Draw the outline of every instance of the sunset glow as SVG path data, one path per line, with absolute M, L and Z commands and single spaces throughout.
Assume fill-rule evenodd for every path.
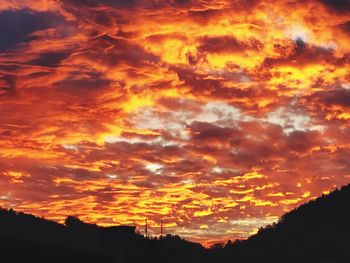
M 188 239 L 208 244 L 216 241 L 246 237 L 256 232 L 258 228 L 276 221 L 280 215 L 317 196 L 350 182 L 350 3 L 346 0 L 284 0 L 278 1 L 240 0 L 201 1 L 197 0 L 17 0 L 0 0 L 0 206 L 30 213 L 61 222 L 69 215 L 74 215 L 85 221 L 103 225 L 136 224 L 143 234 L 144 222 L 148 219 L 151 234 L 159 236 L 161 219 L 166 233 L 178 234 Z

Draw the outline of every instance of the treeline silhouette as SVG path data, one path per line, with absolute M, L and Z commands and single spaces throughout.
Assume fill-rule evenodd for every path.
M 173 263 L 191 262 L 206 263 L 225 262 L 239 263 L 262 262 L 275 263 L 273 262 L 338 263 L 349 262 L 350 246 L 350 214 L 349 210 L 350 194 L 350 184 L 307 203 L 282 216 L 277 223 L 260 229 L 258 233 L 245 240 L 228 241 L 224 244 L 218 243 L 207 249 L 196 243 L 187 241 L 175 235 L 168 235 L 156 238 L 147 238 L 135 232 L 135 227 L 128 226 L 101 227 L 94 224 L 85 223 L 75 217 L 68 216 L 64 225 L 28 214 L 0 208 L 0 258 L 9 258 L 8 262 L 78 262 L 87 263 L 91 262 L 106 263 L 166 262 Z

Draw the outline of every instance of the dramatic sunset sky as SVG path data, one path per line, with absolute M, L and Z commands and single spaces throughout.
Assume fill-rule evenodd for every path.
M 0 206 L 30 213 L 61 222 L 69 215 L 74 215 L 85 221 L 102 225 L 137 224 L 142 234 L 146 217 L 153 235 L 158 235 L 160 220 L 164 222 L 165 232 L 208 244 L 213 241 L 246 237 L 256 232 L 259 227 L 276 221 L 280 215 L 313 198 L 350 182 L 350 4 L 348 0 L 282 0 L 278 1 L 240 0 L 17 0 L 0 0 Z

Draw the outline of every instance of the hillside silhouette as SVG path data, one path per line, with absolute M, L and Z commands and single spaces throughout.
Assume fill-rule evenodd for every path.
M 75 217 L 69 216 L 66 220 L 64 225 L 28 214 L 12 210 L 0 209 L 0 260 L 2 255 L 14 262 L 78 262 L 87 263 L 94 262 L 103 263 L 116 262 L 120 263 L 129 262 L 168 262 L 172 263 L 185 262 L 202 262 L 205 255 L 206 250 L 199 244 L 184 240 L 178 236 L 169 234 L 160 238 L 146 238 L 139 234 L 135 233 L 135 227 L 128 226 L 101 227 L 94 224 L 85 223 Z
M 107 263 L 166 262 L 175 263 L 184 262 L 199 263 L 226 262 L 239 263 L 262 262 L 299 262 L 338 263 L 349 262 L 350 246 L 350 214 L 349 210 L 350 194 L 350 184 L 334 191 L 328 195 L 324 195 L 283 215 L 277 223 L 260 229 L 258 233 L 245 240 L 229 241 L 225 244 L 216 244 L 207 249 L 196 243 L 190 242 L 174 235 L 168 235 L 157 238 L 147 238 L 135 232 L 135 226 L 123 226 L 101 227 L 94 224 L 85 223 L 75 217 L 68 216 L 64 225 L 31 215 L 4 209 L 0 209 L 0 258 L 11 259 L 7 262 L 77 262 L 88 263 L 92 262 Z
M 212 247 L 211 254 L 213 258 L 212 262 L 235 262 L 239 263 L 262 262 L 298 262 L 341 263 L 350 262 L 350 184 L 330 193 L 329 195 L 324 195 L 301 206 L 283 215 L 277 223 L 260 229 L 258 233 L 245 240 L 232 242 L 228 242 L 223 245 L 217 244 Z

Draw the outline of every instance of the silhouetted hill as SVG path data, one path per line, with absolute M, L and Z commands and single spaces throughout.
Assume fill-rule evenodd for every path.
M 47 262 L 54 263 L 60 263 L 64 262 L 69 263 L 75 263 L 79 262 L 88 263 L 102 262 L 107 263 L 113 263 L 112 259 L 106 256 L 102 255 L 94 254 L 77 250 L 62 247 L 52 246 L 27 240 L 16 239 L 12 238 L 4 237 L 0 236 L 0 258 L 1 262 L 24 262 L 47 263 Z
M 246 240 L 232 243 L 228 243 L 223 247 L 217 246 L 211 251 L 212 261 L 219 262 L 235 262 L 239 263 L 258 262 L 316 262 L 321 263 L 350 262 L 350 184 L 334 191 L 328 195 L 324 195 L 299 207 L 284 215 L 280 219 L 278 223 L 260 229 L 257 234 L 252 236 Z
M 205 249 L 199 244 L 187 241 L 178 236 L 168 235 L 161 238 L 155 238 L 149 239 L 134 232 L 136 227 L 128 226 L 101 227 L 94 224 L 87 224 L 75 217 L 68 216 L 64 225 L 23 213 L 18 213 L 12 210 L 0 209 L 0 259 L 9 258 L 11 262 L 77 262 L 88 263 L 92 262 L 105 263 L 113 262 L 124 263 L 149 262 L 188 263 L 250 263 L 254 262 L 283 263 L 295 262 L 308 263 L 337 263 L 350 262 L 350 214 L 349 210 L 350 194 L 350 184 L 301 206 L 282 216 L 278 223 L 260 229 L 258 233 L 245 240 L 240 240 L 222 245 L 216 245 L 209 249 Z
M 60 224 L 31 215 L 11 210 L 0 209 L 0 243 L 8 245 L 0 247 L 0 260 L 2 255 L 13 255 L 13 260 L 10 262 L 23 262 L 23 258 L 28 258 L 29 262 L 47 262 L 43 259 L 52 257 L 58 260 L 58 262 L 107 262 L 116 262 L 120 263 L 129 262 L 175 262 L 196 262 L 201 261 L 204 257 L 205 249 L 199 244 L 187 241 L 177 236 L 171 235 L 167 235 L 161 238 L 156 238 L 148 239 L 141 235 L 135 233 L 135 227 L 131 226 L 124 226 L 102 227 L 92 224 L 85 223 L 77 218 L 69 216 L 66 220 L 64 225 Z

